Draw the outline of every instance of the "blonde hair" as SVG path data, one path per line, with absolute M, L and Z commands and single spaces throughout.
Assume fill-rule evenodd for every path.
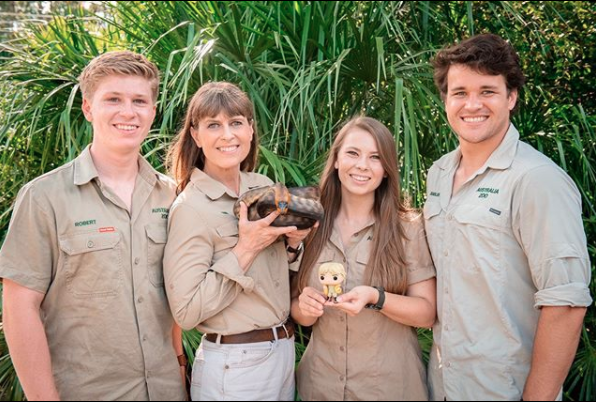
M 407 287 L 407 276 L 404 245 L 405 233 L 402 223 L 412 213 L 401 195 L 397 153 L 394 139 L 387 127 L 377 120 L 369 117 L 360 116 L 352 119 L 339 131 L 332 145 L 320 183 L 321 193 L 321 202 L 325 211 L 325 215 L 318 228 L 310 234 L 306 241 L 304 254 L 297 280 L 298 290 L 302 291 L 307 285 L 310 274 L 322 251 L 331 237 L 335 220 L 338 215 L 342 201 L 342 187 L 335 164 L 340 150 L 349 132 L 356 127 L 369 133 L 375 139 L 381 163 L 386 175 L 375 192 L 374 197 L 373 213 L 376 221 L 373 230 L 373 241 L 371 245 L 370 257 L 363 276 L 363 284 L 374 286 L 382 286 L 392 293 L 405 294 Z
M 111 51 L 96 57 L 85 67 L 79 77 L 79 85 L 84 98 L 91 98 L 99 83 L 103 78 L 114 75 L 131 76 L 137 76 L 145 78 L 150 82 L 153 102 L 157 100 L 159 88 L 159 71 L 154 63 L 150 62 L 146 57 L 140 54 L 129 51 Z
M 340 263 L 331 262 L 327 263 L 324 263 L 319 266 L 319 275 L 329 274 L 334 275 L 341 275 L 344 279 L 346 278 L 346 274 L 345 267 Z
M 189 182 L 192 172 L 195 167 L 203 170 L 205 165 L 205 156 L 203 150 L 197 146 L 191 134 L 191 129 L 196 129 L 199 125 L 199 121 L 205 118 L 213 118 L 222 113 L 229 117 L 244 116 L 253 127 L 253 136 L 249 153 L 240 166 L 241 171 L 252 171 L 257 167 L 258 151 L 258 136 L 254 120 L 253 105 L 247 94 L 235 85 L 227 82 L 212 82 L 202 85 L 192 98 L 187 109 L 184 124 L 171 145 L 167 155 L 166 164 L 170 173 L 178 183 L 177 192 L 182 192 Z

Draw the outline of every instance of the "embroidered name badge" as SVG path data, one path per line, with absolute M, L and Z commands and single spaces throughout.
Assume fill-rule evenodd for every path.
M 163 207 L 159 208 L 154 208 L 152 209 L 152 213 L 156 214 L 161 214 L 161 218 L 163 219 L 167 219 L 169 214 L 169 208 L 166 208 Z
M 499 216 L 501 215 L 501 211 L 493 208 L 490 208 L 489 210 L 490 212 L 495 214 Z
M 500 189 L 492 188 L 488 188 L 484 187 L 486 188 L 478 188 L 477 191 L 479 194 L 478 198 L 487 198 L 492 194 L 496 195 L 499 194 Z
M 75 227 L 81 227 L 93 225 L 97 224 L 95 219 L 90 219 L 92 220 L 87 220 L 76 222 L 74 223 Z

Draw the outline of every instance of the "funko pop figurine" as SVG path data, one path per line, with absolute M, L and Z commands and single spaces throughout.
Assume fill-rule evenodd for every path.
M 343 293 L 342 287 L 341 285 L 345 279 L 346 273 L 344 266 L 341 263 L 331 262 L 321 264 L 319 268 L 319 279 L 323 286 L 324 293 L 328 300 L 337 303 L 337 297 Z

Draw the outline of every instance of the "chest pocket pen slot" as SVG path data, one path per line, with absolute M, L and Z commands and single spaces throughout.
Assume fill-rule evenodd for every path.
M 160 287 L 164 285 L 163 270 L 163 262 L 164 250 L 167 239 L 167 229 L 165 224 L 152 224 L 145 227 L 147 236 L 147 269 L 150 282 L 156 287 Z

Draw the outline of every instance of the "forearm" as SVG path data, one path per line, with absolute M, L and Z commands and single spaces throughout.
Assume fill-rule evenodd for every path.
M 386 300 L 383 308 L 381 311 L 384 315 L 393 320 L 402 324 L 414 327 L 429 328 L 434 324 L 436 315 L 435 307 L 430 301 L 422 297 L 414 296 L 405 296 L 386 293 Z
M 541 312 L 535 337 L 531 369 L 527 379 L 523 395 L 524 400 L 555 400 L 561 388 L 570 368 L 576 353 L 586 308 L 576 307 L 543 307 Z
M 177 356 L 184 354 L 182 339 L 182 329 L 179 325 L 175 324 L 173 325 L 172 334 L 172 340 L 174 349 Z
M 4 330 L 13 364 L 27 399 L 31 401 L 38 400 L 50 401 L 59 399 L 52 371 L 51 360 L 47 339 L 43 325 L 39 316 L 39 311 L 24 310 L 16 311 L 5 305 L 4 314 Z
M 298 297 L 292 299 L 291 304 L 291 316 L 294 321 L 299 324 L 303 326 L 310 326 L 314 325 L 319 318 L 311 316 L 306 316 L 299 307 L 299 301 Z

